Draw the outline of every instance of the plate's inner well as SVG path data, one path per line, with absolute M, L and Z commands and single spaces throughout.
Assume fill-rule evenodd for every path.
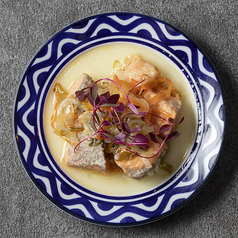
M 167 57 L 159 52 L 147 47 L 132 43 L 113 43 L 106 44 L 92 48 L 80 54 L 68 63 L 59 73 L 52 84 L 45 102 L 44 111 L 44 131 L 48 146 L 54 158 L 58 165 L 69 177 L 82 186 L 96 192 L 109 195 L 130 195 L 142 193 L 154 189 L 170 178 L 181 166 L 188 156 L 194 141 L 194 137 L 196 133 L 197 114 L 195 102 L 191 87 L 182 71 Z M 58 81 L 67 92 L 71 83 L 84 73 L 88 74 L 95 80 L 102 78 L 109 77 L 111 73 L 115 61 L 121 61 L 127 56 L 133 54 L 139 54 L 145 60 L 150 62 L 158 68 L 163 77 L 169 78 L 173 83 L 174 87 L 181 92 L 183 96 L 182 101 L 182 106 L 179 117 L 185 116 L 185 121 L 176 128 L 181 134 L 179 138 L 169 142 L 169 148 L 164 159 L 165 162 L 173 165 L 173 173 L 168 173 L 161 170 L 161 174 L 156 173 L 151 176 L 147 176 L 141 180 L 135 180 L 122 173 L 118 173 L 113 175 L 106 175 L 67 166 L 61 162 L 64 146 L 64 140 L 55 134 L 50 124 L 50 120 L 53 110 L 53 100 L 54 102 L 53 87 Z

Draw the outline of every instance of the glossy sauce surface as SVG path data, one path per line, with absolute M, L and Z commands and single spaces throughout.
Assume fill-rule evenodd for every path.
M 49 147 L 54 158 L 63 171 L 76 182 L 85 187 L 96 192 L 111 195 L 131 195 L 141 193 L 155 188 L 170 178 L 180 167 L 186 158 L 190 151 L 194 141 L 194 136 L 196 129 L 196 108 L 193 95 L 189 85 L 184 75 L 172 61 L 160 53 L 149 48 L 134 44 L 114 43 L 113 44 L 96 47 L 81 54 L 68 63 L 60 72 L 51 87 L 46 100 L 44 112 L 44 124 L 46 139 Z M 182 103 L 182 107 L 178 118 L 185 116 L 185 121 L 176 128 L 181 134 L 179 138 L 168 142 L 169 148 L 163 160 L 173 166 L 173 173 L 168 173 L 162 170 L 160 174 L 156 173 L 152 176 L 147 176 L 141 180 L 135 180 L 126 176 L 122 173 L 118 173 L 113 175 L 107 175 L 99 174 L 94 172 L 66 166 L 61 161 L 62 156 L 65 143 L 63 139 L 56 135 L 51 127 L 50 122 L 54 104 L 53 86 L 58 81 L 66 92 L 70 85 L 83 73 L 87 73 L 95 80 L 102 78 L 109 77 L 111 73 L 115 60 L 121 61 L 127 56 L 133 54 L 139 54 L 145 60 L 150 62 L 158 68 L 163 77 L 169 78 L 173 83 L 174 87 L 183 94 Z

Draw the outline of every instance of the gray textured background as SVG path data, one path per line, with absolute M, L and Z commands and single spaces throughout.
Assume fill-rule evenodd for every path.
M 31 1 L 0 0 L 0 83 L 1 87 L 0 110 L 0 169 L 0 237 L 111 237 L 115 238 L 124 237 L 238 237 L 238 190 L 237 119 L 238 69 L 237 63 L 238 53 L 237 32 L 238 26 L 237 0 L 189 0 L 185 1 L 135 0 L 105 0 L 63 1 L 57 0 L 51 1 L 37 0 Z M 28 177 L 21 163 L 14 143 L 12 127 L 12 117 L 15 95 L 22 75 L 26 67 L 35 53 L 47 40 L 61 29 L 71 23 L 88 16 L 101 13 L 115 11 L 126 11 L 145 14 L 159 18 L 179 28 L 196 41 L 208 55 L 217 69 L 223 83 L 226 93 L 228 109 L 228 136 L 223 155 L 214 174 L 206 186 L 190 203 L 174 214 L 162 220 L 145 226 L 130 228 L 111 228 L 98 226 L 81 221 L 60 210 L 45 198 L 36 188 Z

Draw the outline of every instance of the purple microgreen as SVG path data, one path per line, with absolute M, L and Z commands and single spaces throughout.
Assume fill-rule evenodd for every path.
M 156 136 L 154 133 L 149 133 L 150 138 L 153 142 L 158 143 L 159 143 L 159 139 L 157 134 Z
M 137 145 L 141 147 L 146 145 L 144 144 L 146 143 L 128 143 L 117 140 L 116 142 L 114 137 L 110 135 L 106 135 L 103 133 L 100 134 L 103 135 L 104 138 L 109 141 L 114 143 L 119 144 L 130 146 L 132 146 Z
M 146 114 L 157 117 L 165 121 L 169 124 L 171 124 L 171 122 L 160 116 L 152 113 L 148 113 L 148 111 Z
M 103 131 L 99 133 L 107 140 L 114 143 L 118 144 L 122 144 L 124 142 L 120 142 L 120 141 L 115 139 L 108 131 L 103 130 Z
M 98 95 L 97 96 L 95 102 L 96 105 L 99 105 L 100 101 L 100 99 Z
M 129 90 L 128 95 L 129 97 L 130 92 L 140 84 L 145 81 L 145 79 L 141 81 L 134 86 Z
M 94 107 L 100 103 L 100 99 L 97 93 L 97 84 L 93 84 L 90 88 L 88 95 L 88 100 L 93 107 Z
M 122 124 L 121 120 L 118 114 L 114 108 L 113 109 L 113 110 L 117 118 L 120 125 L 123 131 Z
M 114 118 L 112 111 L 111 111 L 109 115 L 111 119 L 115 119 Z
M 112 121 L 112 124 L 115 125 L 116 123 L 116 121 L 114 117 L 112 112 L 111 111 L 109 115 Z
M 171 118 L 170 118 L 167 120 L 164 118 L 158 115 L 150 113 L 146 113 L 146 114 L 154 116 L 159 118 L 165 121 L 169 124 L 174 126 L 179 124 L 183 122 L 184 118 L 184 116 L 181 118 L 179 122 L 175 124 L 175 119 Z
M 93 98 L 92 94 L 92 90 L 90 90 L 87 96 L 89 102 L 94 108 L 95 104 L 95 100 Z
M 175 131 L 171 133 L 166 137 L 168 141 L 169 140 L 173 140 L 177 138 L 179 135 L 180 137 L 180 133 L 179 133 L 176 131 Z
M 146 157 L 148 156 L 142 156 L 137 153 L 126 148 L 125 150 L 127 150 L 127 151 L 136 155 L 142 158 L 144 158 L 148 159 L 156 157 L 160 152 L 162 148 L 166 141 L 166 139 L 164 139 L 159 148 L 156 154 L 152 156 Z
M 84 101 L 87 95 L 85 94 L 87 93 L 83 93 L 81 94 L 77 96 L 76 96 L 80 101 Z
M 177 124 L 181 124 L 184 120 L 184 116 L 183 116 Z
M 130 103 L 128 105 L 132 112 L 133 112 L 137 115 L 139 115 L 139 111 L 137 109 L 134 104 Z
M 156 131 L 157 134 L 159 134 L 163 132 L 159 132 L 153 123 L 147 118 L 146 118 L 145 114 L 152 115 L 152 116 L 156 116 L 168 122 L 168 123 L 170 122 L 165 119 L 161 117 L 151 113 L 147 113 L 141 112 L 138 114 L 141 116 L 153 126 L 155 131 Z M 122 119 L 122 120 L 126 117 L 133 114 L 134 113 L 129 113 L 125 115 L 124 115 Z
M 89 139 L 99 133 L 98 132 L 97 130 L 94 134 L 80 141 L 74 148 L 74 152 L 76 153 L 76 150 L 79 145 L 83 142 Z
M 136 133 L 140 131 L 141 129 L 142 128 L 138 126 L 132 130 L 131 129 L 131 133 Z
M 106 139 L 114 143 L 118 143 L 117 142 L 113 136 L 109 133 L 108 134 L 108 130 L 107 132 L 103 131 L 99 133 Z
M 131 130 L 129 126 L 126 122 L 122 122 L 122 130 L 128 134 L 130 135 L 131 134 Z
M 125 141 L 127 137 L 125 134 L 121 133 L 120 133 L 116 135 L 115 134 L 114 138 L 122 142 L 126 142 Z
M 143 118 L 144 117 L 146 116 L 146 112 L 140 112 L 140 114 Z
M 119 104 L 105 103 L 106 104 L 102 104 L 101 106 L 108 107 L 112 107 L 115 108 L 113 107 L 117 108 L 119 105 Z
M 103 96 L 107 99 L 110 97 L 110 92 L 106 91 L 108 92 L 106 92 L 100 95 Z
M 92 88 L 91 86 L 91 91 L 92 97 L 94 100 L 95 102 L 96 100 L 98 95 L 97 92 L 97 84 L 93 84 Z
M 98 110 L 99 110 L 100 113 L 102 113 L 102 111 L 98 105 L 95 110 L 95 111 Z
M 117 128 L 119 132 L 122 132 L 122 130 L 119 126 L 118 124 L 117 127 Z
M 116 107 L 115 108 L 116 111 L 120 113 L 123 113 L 125 111 L 126 107 L 126 105 L 120 102 L 118 106 Z
M 168 118 L 168 121 L 172 124 L 174 124 L 174 121 L 176 121 L 172 118 Z
M 89 91 L 89 87 L 87 87 L 83 89 L 75 92 L 75 97 L 79 99 L 80 101 L 84 101 Z
M 110 138 L 114 139 L 108 131 L 104 130 L 103 129 L 100 133 L 100 131 L 102 128 L 102 127 L 101 125 L 97 131 L 94 125 L 92 117 L 90 121 L 91 126 L 95 128 L 96 132 L 90 136 L 86 138 L 81 141 L 75 146 L 74 151 L 76 154 L 76 150 L 79 145 L 83 142 L 91 138 L 99 133 L 105 138 L 105 134 L 107 134 L 106 137 L 112 137 Z M 104 121 L 105 123 L 106 125 L 106 121 Z M 114 142 L 116 141 L 111 141 Z
M 79 145 L 83 142 L 89 139 L 98 134 L 101 128 L 101 127 L 97 130 L 96 131 L 96 132 L 90 136 L 86 138 L 85 138 L 78 143 L 74 148 L 74 152 L 76 153 L 76 150 Z M 94 127 L 93 123 L 92 124 Z
M 108 101 L 108 103 L 112 104 L 116 104 L 118 101 L 120 97 L 120 95 L 118 94 L 114 94 L 112 95 L 107 99 Z
M 134 137 L 133 135 L 133 139 L 132 142 L 135 143 L 141 143 L 146 144 L 149 140 L 146 136 L 141 133 L 136 134 Z
M 150 138 L 154 143 L 159 143 L 159 134 L 164 133 L 170 130 L 174 126 L 183 122 L 184 117 L 178 122 L 180 123 L 174 124 L 176 120 L 172 118 L 166 119 L 160 116 L 151 113 L 141 112 L 137 111 L 139 107 L 131 103 L 128 96 L 130 92 L 145 80 L 143 80 L 130 89 L 128 94 L 123 90 L 121 86 L 116 83 L 112 80 L 107 78 L 103 78 L 93 83 L 93 84 L 90 88 L 86 88 L 75 93 L 75 97 L 82 101 L 87 97 L 89 102 L 93 107 L 93 111 L 92 116 L 90 120 L 90 124 L 95 132 L 92 136 L 90 136 L 81 141 L 76 145 L 75 149 L 84 141 L 90 138 L 99 133 L 105 139 L 114 143 L 119 144 L 130 146 L 138 145 L 142 148 L 148 148 L 147 144 Z M 128 113 L 121 118 L 117 113 L 123 113 L 127 106 L 119 101 L 120 98 L 120 94 L 115 94 L 111 95 L 107 92 L 98 96 L 97 82 L 102 80 L 107 80 L 113 83 L 122 90 L 126 97 L 128 106 L 132 112 Z M 124 120 L 124 118 L 130 115 L 136 115 L 140 117 L 144 118 L 148 123 L 152 125 L 157 134 L 149 133 L 149 139 L 141 133 L 137 133 L 142 129 L 138 126 L 132 130 L 130 128 L 128 124 Z M 167 140 L 171 140 L 177 138 L 180 134 L 177 132 L 173 132 L 163 138 L 164 139 L 160 145 L 160 147 L 156 154 L 150 157 L 141 156 L 134 152 L 128 149 L 125 149 L 128 151 L 143 158 L 152 158 L 158 155 L 162 148 L 162 147 Z M 104 106 L 109 107 L 114 110 L 109 115 L 111 119 L 112 124 L 106 120 L 100 122 L 100 119 L 96 111 L 103 112 L 100 108 Z M 150 115 L 155 116 L 167 122 L 168 124 L 162 126 L 158 132 L 157 128 L 147 117 L 146 119 L 146 114 Z M 113 137 L 110 133 L 102 128 L 106 126 L 111 126 L 116 125 L 120 133 L 114 136 Z M 127 137 L 132 143 L 126 143 Z M 132 132 L 135 135 L 131 135 Z M 119 122 L 116 124 L 117 120 Z
M 147 118 L 146 117 L 143 113 L 140 113 L 141 116 L 152 125 L 157 134 L 159 134 L 159 132 L 153 123 Z
M 161 134 L 166 132 L 170 130 L 171 126 L 167 124 L 163 125 L 160 127 L 159 133 Z
M 105 120 L 104 120 L 101 125 L 101 127 L 106 126 L 111 126 L 111 123 Z
M 94 120 L 95 120 L 98 125 L 100 124 L 100 120 L 98 115 L 96 111 L 95 112 L 93 115 Z
M 110 132 L 107 131 L 103 129 L 100 131 L 100 134 L 103 136 L 106 134 L 111 136 Z
M 148 147 L 148 145 L 144 144 L 138 144 L 139 147 L 147 149 Z
M 93 130 L 96 131 L 97 131 L 97 130 L 94 123 L 93 118 L 94 117 L 91 117 L 90 122 L 90 124 Z
M 102 95 L 99 96 L 100 102 L 100 104 L 107 103 L 108 103 L 108 101 L 106 97 Z
M 107 80 L 111 82 L 121 89 L 127 99 L 128 103 L 130 103 L 130 101 L 126 93 L 121 86 L 116 83 L 112 80 L 108 78 L 104 78 L 100 79 L 95 82 L 94 83 L 94 84 L 98 83 L 98 82 L 103 80 Z

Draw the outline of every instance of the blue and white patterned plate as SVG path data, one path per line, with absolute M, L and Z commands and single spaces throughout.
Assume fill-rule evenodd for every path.
M 98 224 L 112 226 L 136 226 L 158 220 L 178 210 L 194 197 L 203 186 L 210 176 L 218 160 L 223 147 L 226 130 L 226 113 L 223 92 L 220 80 L 211 62 L 201 49 L 191 39 L 178 29 L 160 20 L 147 16 L 129 13 L 109 13 L 91 17 L 75 22 L 52 37 L 37 53 L 29 65 L 20 83 L 15 102 L 14 117 L 14 130 L 18 151 L 23 164 L 32 181 L 47 198 L 63 210 L 76 217 L 86 221 Z M 175 63 L 183 72 L 191 86 L 197 106 L 198 122 L 196 138 L 191 152 L 179 170 L 173 177 L 157 188 L 138 195 L 126 196 L 110 196 L 91 191 L 76 183 L 67 176 L 59 167 L 54 160 L 47 145 L 43 128 L 43 109 L 47 93 L 54 79 L 61 69 L 73 58 L 86 50 L 96 46 L 115 42 L 125 42 L 141 44 L 159 51 Z

